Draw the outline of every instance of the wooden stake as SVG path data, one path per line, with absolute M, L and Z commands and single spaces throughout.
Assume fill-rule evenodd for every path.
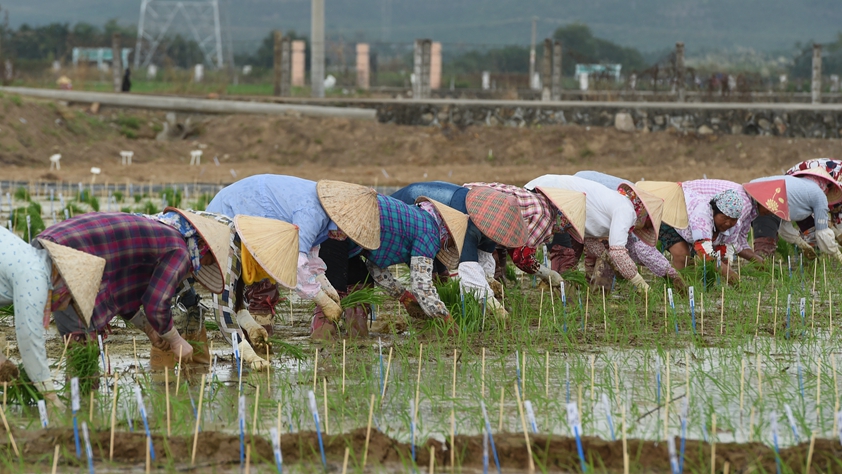
M 720 335 L 724 335 L 725 326 L 724 325 L 724 311 L 725 307 L 724 302 L 724 286 L 721 290 L 720 321 Z M 704 296 L 701 297 L 704 298 Z
M 761 358 L 761 354 L 758 352 L 756 355 L 757 372 L 758 394 L 759 399 L 762 400 L 763 396 L 762 387 L 762 373 Z
M 711 468 L 711 474 L 715 474 L 716 454 L 716 414 L 713 412 L 711 416 L 712 420 L 711 437 L 710 435 L 711 443 L 711 458 L 710 462 Z
M 56 474 L 60 451 L 60 447 L 57 443 L 57 445 L 55 445 L 54 454 L 51 473 Z
M 346 474 L 347 473 L 347 469 L 349 456 L 350 449 L 346 446 L 345 448 L 342 469 L 342 474 Z
M 624 404 L 621 404 L 622 428 L 621 434 L 622 438 L 623 454 L 624 474 L 629 474 L 629 455 L 628 450 L 626 433 L 627 429 L 626 420 L 626 409 Z
M 457 374 L 456 376 L 457 370 L 457 350 L 454 348 L 453 357 L 452 383 L 452 389 L 451 396 L 454 400 L 456 396 L 456 380 Z M 484 372 L 483 374 L 483 383 L 484 381 Z M 484 358 L 483 361 L 484 364 Z
M 839 391 L 838 388 L 837 371 L 836 356 L 833 354 L 831 354 L 831 361 L 833 373 L 834 395 L 834 413 L 838 413 L 840 409 Z M 833 416 L 834 423 L 833 426 L 833 432 L 836 433 L 838 428 L 838 420 L 836 416 Z
M 246 449 L 245 466 L 244 473 L 246 474 L 250 474 L 250 468 L 251 448 L 251 444 L 247 444 Z M 346 446 L 346 454 L 348 449 Z M 346 457 L 347 459 L 347 454 Z
M 724 464 L 723 470 L 723 474 L 730 474 L 730 464 L 727 460 Z
M 145 448 L 145 474 L 149 474 L 151 470 L 151 455 L 150 451 L 151 439 L 146 437 Z
M 499 414 L 498 431 L 502 431 L 503 429 L 503 424 L 504 420 L 503 416 L 504 406 L 504 387 L 501 387 L 500 392 L 499 410 Z
M 344 338 L 342 341 L 342 393 L 344 396 L 345 392 L 346 369 L 346 341 Z
M 586 290 L 586 304 L 585 309 L 584 330 L 586 331 L 588 326 L 589 306 L 589 298 L 590 292 Z
M 828 291 L 829 301 L 829 333 L 832 338 L 833 334 L 833 328 L 834 330 L 833 321 L 833 312 L 832 295 L 832 291 Z
M 118 383 L 119 373 L 115 371 L 114 382 L 114 386 L 112 404 L 110 424 L 111 425 L 110 436 L 109 457 L 109 461 L 113 461 L 114 445 L 115 431 L 116 419 L 117 403 L 119 388 Z M 167 411 L 168 419 L 168 436 L 169 434 L 169 404 L 167 405 L 168 413 Z
M 385 374 L 383 389 L 381 395 L 381 405 L 382 405 L 388 383 L 391 363 L 393 351 L 393 347 L 390 347 L 389 352 L 387 363 L 387 366 Z
M 313 382 L 313 391 L 315 394 L 317 387 L 317 374 L 318 364 L 319 354 L 319 350 L 320 349 L 316 348 L 314 356 L 314 361 Z
M 607 338 L 607 312 L 605 294 L 605 288 L 601 286 L 602 292 L 603 313 L 604 327 L 604 331 Z
M 12 432 L 8 423 L 5 413 L 5 409 L 0 408 L 0 417 L 2 417 L 2 422 L 7 433 L 11 443 L 16 456 L 20 457 L 20 453 L 19 451 Z
M 809 474 L 811 467 L 812 459 L 814 451 L 815 442 L 816 436 L 814 431 L 811 435 L 806 467 L 805 473 Z
M 328 400 L 327 395 L 326 378 L 323 378 L 323 392 L 324 402 L 325 424 L 325 435 L 329 435 L 329 419 Z
M 756 320 L 755 327 L 756 325 L 755 333 L 755 337 L 758 337 L 759 327 L 760 307 L 762 292 L 758 292 L 757 304 L 756 311 Z
M 430 456 L 429 467 L 428 471 L 430 474 L 434 474 L 435 460 L 435 446 L 430 446 Z
M 666 333 L 668 330 L 668 306 L 667 289 L 665 283 L 663 287 L 664 293 L 664 329 Z
M 774 313 L 773 322 L 773 338 L 776 337 L 777 316 L 778 312 L 778 291 L 776 288 L 775 293 L 774 306 L 773 315 Z
M 521 396 L 525 396 L 525 392 L 527 376 L 526 367 L 526 352 L 525 350 L 522 354 L 522 367 L 521 371 L 522 375 L 522 382 L 521 386 L 522 388 L 521 392 Z
M 238 394 L 242 394 L 242 389 L 243 359 L 242 354 L 241 352 L 239 359 L 238 380 Z
M 183 369 L 182 364 L 182 359 L 183 347 L 179 348 L 178 371 L 176 375 L 177 375 L 177 379 L 175 395 L 177 397 L 179 392 L 180 384 L 180 379 L 181 373 Z
M 170 400 L 169 391 L 170 393 L 168 370 L 168 366 L 165 365 L 165 394 L 166 412 L 167 432 L 167 436 L 170 437 L 171 435 L 171 413 Z M 116 394 L 115 396 L 115 409 L 116 407 Z M 115 379 L 115 388 L 116 386 L 116 377 Z
M 749 430 L 748 441 L 751 442 L 753 441 L 753 428 L 755 416 L 755 408 L 756 407 L 752 406 L 750 412 L 749 426 Z
M 363 456 L 362 468 L 365 469 L 366 464 L 367 460 L 371 429 L 373 413 L 375 399 L 375 395 L 372 394 L 370 398 L 370 404 L 368 418 Z
M 532 456 L 531 442 L 530 440 L 526 422 L 524 412 L 521 396 L 516 382 L 515 385 L 515 391 L 521 422 L 523 432 L 525 438 L 527 451 L 529 470 L 530 473 L 534 472 L 534 462 Z
M 700 296 L 701 306 L 701 325 L 700 334 L 703 335 L 704 333 L 704 316 L 705 312 L 704 311 L 704 292 L 701 292 Z
M 256 385 L 255 395 L 253 415 L 253 418 L 251 426 L 251 435 L 253 436 L 259 434 L 259 431 L 257 425 L 257 420 L 259 404 L 260 394 L 260 385 Z
M 90 422 L 93 427 L 94 400 L 94 391 L 92 390 L 89 395 L 89 424 Z
M 282 410 L 280 401 L 277 404 L 277 412 L 276 427 L 278 434 L 279 439 L 278 440 L 279 446 L 280 444 L 281 428 L 281 414 Z
M 481 350 L 481 398 L 484 399 L 485 383 L 485 354 L 486 350 L 484 346 Z M 455 399 L 455 394 L 454 397 Z
M 266 355 L 267 365 L 266 369 L 267 377 L 267 388 L 266 392 L 267 398 L 271 398 L 271 372 L 270 374 L 271 367 L 269 347 L 267 343 L 266 348 Z M 343 394 L 344 392 L 344 357 L 343 359 Z M 212 345 L 211 350 L 210 354 L 212 354 Z
M 648 293 L 649 289 L 647 288 L 644 292 L 645 302 L 645 306 L 644 317 L 646 322 L 648 322 L 648 314 L 649 302 Z
M 541 294 L 539 302 L 539 314 L 538 325 L 537 329 L 539 332 L 541 328 L 542 316 L 543 314 L 542 309 L 544 294 L 544 290 L 542 287 L 541 292 Z
M 595 355 L 591 353 L 590 358 L 590 364 L 591 372 L 590 370 L 591 375 L 590 379 L 590 389 L 591 403 L 593 404 L 595 397 Z
M 549 397 L 549 350 L 545 351 L 545 397 Z
M 200 393 L 197 410 L 197 415 L 195 423 L 193 442 L 191 460 L 191 466 L 195 465 L 196 452 L 197 452 L 198 435 L 201 418 L 203 404 L 203 400 L 205 384 L 205 379 L 206 375 L 204 373 L 201 377 L 200 388 Z

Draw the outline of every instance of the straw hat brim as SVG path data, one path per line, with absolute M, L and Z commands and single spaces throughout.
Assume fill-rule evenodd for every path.
M 484 235 L 501 246 L 509 248 L 517 248 L 525 246 L 528 239 L 528 230 L 516 201 L 514 197 L 484 186 L 480 186 L 469 189 L 465 200 L 469 218 Z
M 648 230 L 645 225 L 641 229 L 635 228 L 633 232 L 645 243 L 651 246 L 655 246 L 657 242 L 664 208 L 664 200 L 661 198 L 627 183 L 621 183 L 618 188 L 623 188 L 628 192 L 634 193 L 641 201 L 647 213 L 649 220 L 652 225 L 652 231 Z
M 380 213 L 376 190 L 371 188 L 354 184 L 330 180 L 320 180 L 317 184 L 317 192 L 319 200 L 326 213 L 342 232 L 363 248 L 369 250 L 374 250 L 380 247 Z
M 838 204 L 842 199 L 842 186 L 827 172 L 821 168 L 809 168 L 811 169 L 802 170 L 792 173 L 792 176 L 796 176 L 812 175 L 820 178 L 828 182 L 830 186 L 827 195 L 829 205 Z
M 788 204 L 788 197 L 786 187 L 786 181 L 782 179 L 771 180 L 745 183 L 742 185 L 745 191 L 761 206 L 765 208 L 775 215 L 786 221 L 790 220 Z
M 90 324 L 106 263 L 104 258 L 96 256 L 65 246 L 56 243 L 46 239 L 38 239 L 40 243 L 49 254 L 58 272 L 64 280 L 67 287 L 80 312 L 79 316 L 84 320 L 86 328 Z
M 420 196 L 415 200 L 416 204 L 420 202 L 427 201 L 433 205 L 441 217 L 451 237 L 451 239 L 456 246 L 457 252 L 461 256 L 463 246 L 469 219 L 467 215 L 442 203 L 424 196 Z
M 236 215 L 234 219 L 234 223 L 241 240 L 257 263 L 276 281 L 289 288 L 294 288 L 297 284 L 297 267 L 299 244 L 299 230 L 297 226 L 280 220 L 244 215 Z
M 586 217 L 587 201 L 585 193 L 577 191 L 550 187 L 539 186 L 534 189 L 538 191 L 542 194 L 565 216 L 572 226 L 573 236 L 578 242 L 583 242 L 585 234 Z
M 689 226 L 689 220 L 684 192 L 681 184 L 676 182 L 656 181 L 640 181 L 634 184 L 636 188 L 652 194 L 660 198 L 664 201 L 662 217 L 661 221 L 675 228 L 684 229 Z
M 215 263 L 211 265 L 202 265 L 199 271 L 195 273 L 196 279 L 212 293 L 221 294 L 224 288 L 223 262 L 227 263 L 230 254 L 231 242 L 231 230 L 229 226 L 203 216 L 172 207 L 167 207 L 163 212 L 176 212 L 186 219 L 196 230 L 199 235 L 209 247 Z

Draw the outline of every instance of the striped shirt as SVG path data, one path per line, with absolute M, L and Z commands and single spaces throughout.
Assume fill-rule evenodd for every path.
M 103 329 L 117 314 L 130 319 L 142 306 L 151 325 L 161 335 L 172 329 L 171 300 L 176 294 L 180 283 L 193 273 L 186 242 L 179 232 L 164 224 L 142 217 L 121 213 L 87 213 L 56 224 L 43 231 L 38 237 L 103 258 L 106 262 L 101 285 L 96 301 L 91 322 L 97 330 Z

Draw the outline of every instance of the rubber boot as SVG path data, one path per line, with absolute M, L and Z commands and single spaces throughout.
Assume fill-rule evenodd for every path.
M 357 305 L 352 308 L 348 308 L 344 310 L 345 325 L 348 336 L 352 338 L 366 338 L 369 336 L 368 321 L 368 313 L 366 305 Z
M 328 319 L 323 313 L 320 307 L 316 306 L 310 330 L 310 336 L 312 340 L 317 340 L 328 341 L 338 338 L 339 332 L 336 324 Z
M 754 237 L 754 250 L 757 255 L 764 259 L 770 255 L 774 255 L 777 250 L 777 236 L 773 237 Z

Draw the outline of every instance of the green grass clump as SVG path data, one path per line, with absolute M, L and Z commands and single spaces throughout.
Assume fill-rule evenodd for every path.
M 115 122 L 124 129 L 139 130 L 141 127 L 141 121 L 139 117 L 121 115 Z
M 474 293 L 470 291 L 464 291 L 464 316 L 462 308 L 462 293 L 460 293 L 460 283 L 458 279 L 451 279 L 445 283 L 436 286 L 438 294 L 441 299 L 448 309 L 451 315 L 460 326 L 460 331 L 468 333 L 481 331 L 483 322 L 483 301 L 474 296 Z M 488 295 L 493 298 L 493 293 Z
M 115 190 L 112 194 L 116 202 L 121 203 L 124 201 L 124 196 L 123 192 Z
M 161 195 L 166 201 L 169 206 L 176 207 L 180 207 L 182 199 L 182 194 L 179 190 L 172 188 L 166 188 L 162 191 Z
M 156 205 L 150 201 L 146 201 L 145 203 L 136 209 L 136 212 L 149 215 L 156 214 L 161 212 Z

